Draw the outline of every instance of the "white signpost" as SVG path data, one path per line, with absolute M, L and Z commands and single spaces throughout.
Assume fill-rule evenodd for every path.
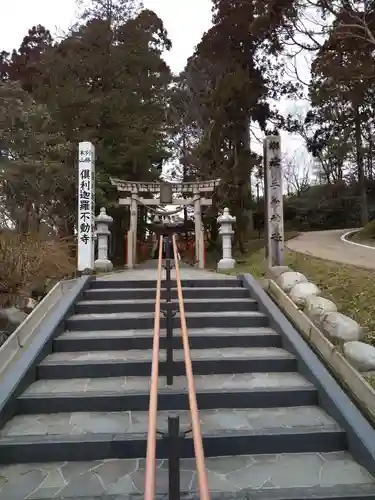
M 78 271 L 83 271 L 87 269 L 94 270 L 95 252 L 95 148 L 93 144 L 89 142 L 80 142 L 78 156 L 78 221 L 77 225 L 78 241 Z

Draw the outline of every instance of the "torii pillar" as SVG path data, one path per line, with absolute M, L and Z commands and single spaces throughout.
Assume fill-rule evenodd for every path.
M 195 260 L 199 267 L 197 268 L 204 269 L 205 265 L 204 248 L 204 234 L 202 228 L 201 205 L 201 198 L 198 184 L 194 188 L 193 196 L 194 202 L 194 208 L 195 230 Z
M 136 261 L 137 232 L 138 212 L 138 193 L 134 192 L 136 193 L 132 193 L 130 208 L 130 222 L 129 229 L 127 237 L 127 267 L 130 269 L 134 268 Z

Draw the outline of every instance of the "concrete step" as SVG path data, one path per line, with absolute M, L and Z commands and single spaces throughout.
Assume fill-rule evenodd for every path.
M 37 380 L 17 399 L 17 412 L 24 414 L 87 411 L 120 411 L 127 409 L 147 411 L 149 404 L 149 389 L 150 379 L 146 377 L 123 377 Z M 230 408 L 266 408 L 308 405 L 317 405 L 317 392 L 314 386 L 298 373 L 278 373 L 231 374 L 223 375 L 195 375 L 194 379 L 199 409 Z M 186 376 L 174 377 L 173 386 L 167 386 L 165 377 L 159 377 L 158 387 L 159 391 L 158 410 L 179 410 L 188 409 Z
M 121 351 L 116 351 L 61 352 L 49 354 L 37 367 L 37 377 L 43 379 L 67 378 L 72 377 L 76 378 L 97 377 L 142 376 L 150 377 L 151 371 L 152 350 L 133 350 Z M 242 348 L 205 349 L 191 349 L 191 356 L 193 363 L 193 371 L 195 375 L 238 373 L 295 371 L 297 367 L 295 356 L 283 349 L 274 347 L 262 348 Z M 173 367 L 175 375 L 185 375 L 184 350 L 176 350 L 174 354 L 174 360 Z M 161 376 L 166 374 L 166 352 L 161 350 L 159 360 L 159 370 Z
M 20 415 L 15 417 L 4 426 L 0 433 L 0 463 L 59 461 L 80 461 L 89 456 L 91 460 L 118 458 L 145 458 L 146 452 L 148 421 L 148 412 L 125 411 L 121 412 L 91 412 Z M 319 452 L 329 452 L 345 450 L 346 438 L 344 432 L 333 419 L 317 406 L 305 407 L 274 408 L 264 409 L 227 409 L 201 410 L 199 414 L 205 454 L 207 457 L 246 454 L 251 450 L 253 454 Z M 185 458 L 195 457 L 191 429 L 190 414 L 188 410 L 174 412 L 180 419 L 180 430 L 189 434 L 180 440 L 181 455 Z M 158 411 L 157 428 L 159 432 L 167 433 L 169 411 Z M 157 458 L 168 458 L 168 441 L 159 436 L 157 444 Z
M 212 500 L 249 499 L 256 500 L 375 500 L 375 492 L 374 479 L 345 452 L 332 452 L 330 453 L 294 453 L 267 455 L 243 455 L 235 457 L 218 457 L 206 459 L 208 482 Z M 58 498 L 89 500 L 97 499 L 108 500 L 129 500 L 143 497 L 144 487 L 145 463 L 144 459 L 116 459 L 82 462 L 62 462 L 31 464 L 20 464 L 0 467 L 0 477 L 4 478 L 0 485 L 0 495 L 4 500 L 45 499 Z M 181 459 L 181 491 L 195 499 L 197 494 L 195 459 Z M 166 460 L 158 460 L 156 466 L 156 494 L 165 496 L 168 491 L 168 466 Z
M 126 288 L 103 288 L 87 290 L 84 295 L 86 300 L 125 300 L 130 299 L 134 300 L 141 299 L 151 299 L 155 300 L 156 292 L 155 285 L 154 288 L 136 288 L 132 289 Z M 230 297 L 231 298 L 248 298 L 249 294 L 248 290 L 244 288 L 230 286 L 230 282 L 229 285 L 225 287 L 183 287 L 183 293 L 184 299 L 199 298 L 208 298 L 213 299 Z M 177 299 L 177 288 L 172 288 L 172 297 Z M 162 291 L 162 299 L 165 299 L 166 295 L 165 288 Z M 174 282 L 172 286 L 176 286 Z
M 102 331 L 67 331 L 54 340 L 54 352 L 70 352 L 104 350 L 152 349 L 153 341 L 153 330 L 118 330 Z M 271 328 L 258 327 L 256 328 L 206 328 L 189 330 L 189 341 L 191 349 L 204 349 L 211 348 L 214 340 L 215 348 L 236 347 L 281 347 L 281 336 Z M 180 328 L 173 331 L 173 349 L 182 349 L 181 332 Z M 160 345 L 162 350 L 166 348 L 166 335 L 164 330 L 161 335 Z
M 104 279 L 97 279 L 92 282 L 90 288 L 93 289 L 128 289 L 147 288 L 156 289 L 156 280 L 126 280 Z M 223 278 L 216 278 L 214 273 L 213 278 L 195 279 L 182 279 L 181 282 L 183 288 L 214 288 L 233 287 L 242 288 L 242 282 L 235 277 L 230 276 Z M 163 277 L 161 285 L 164 289 L 166 286 L 166 281 Z M 172 286 L 175 286 L 175 281 L 172 276 Z
M 97 330 L 105 330 L 152 329 L 154 326 L 154 312 L 150 313 L 125 313 L 91 314 L 75 314 L 66 320 L 66 328 L 69 330 L 78 330 L 82 331 Z M 188 328 L 212 328 L 216 327 L 221 328 L 230 327 L 234 328 L 245 327 L 264 327 L 269 326 L 267 317 L 262 313 L 255 311 L 245 311 L 229 312 L 225 311 L 214 313 L 187 313 L 186 316 Z M 173 319 L 173 324 L 174 328 L 180 328 L 180 317 L 178 312 Z M 161 318 L 161 328 L 166 328 L 166 321 L 164 317 Z
M 87 300 L 78 302 L 75 306 L 75 313 L 80 314 L 123 313 L 155 312 L 155 296 L 154 299 L 116 300 Z M 185 312 L 213 312 L 213 313 L 225 311 L 258 311 L 258 305 L 256 301 L 248 298 L 240 299 L 228 297 L 223 299 L 200 298 L 188 299 L 184 299 L 184 304 Z M 174 310 L 179 311 L 179 306 L 178 301 L 172 301 L 171 303 Z M 166 309 L 166 305 L 163 301 L 161 304 L 161 310 Z

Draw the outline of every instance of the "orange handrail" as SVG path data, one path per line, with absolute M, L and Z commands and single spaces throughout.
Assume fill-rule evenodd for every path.
M 161 282 L 163 257 L 163 236 L 161 236 L 159 242 L 159 249 L 157 275 L 156 296 L 155 308 L 154 329 L 151 376 L 150 387 L 149 412 L 147 445 L 145 479 L 145 487 L 144 500 L 153 500 L 155 495 L 156 473 L 156 428 L 157 416 L 158 394 L 158 382 L 160 339 L 160 313 L 161 291 Z
M 207 475 L 202 438 L 195 387 L 189 343 L 187 326 L 183 298 L 179 264 L 178 253 L 175 234 L 173 237 L 173 247 L 175 267 L 176 282 L 181 324 L 181 332 L 183 344 L 185 365 L 188 390 L 188 395 L 191 418 L 192 430 L 196 463 L 198 486 L 201 500 L 210 500 Z

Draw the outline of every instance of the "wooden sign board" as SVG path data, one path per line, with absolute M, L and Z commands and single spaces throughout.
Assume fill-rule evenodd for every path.
M 161 183 L 160 186 L 160 203 L 163 205 L 169 205 L 173 203 L 172 186 L 172 184 L 168 183 Z

